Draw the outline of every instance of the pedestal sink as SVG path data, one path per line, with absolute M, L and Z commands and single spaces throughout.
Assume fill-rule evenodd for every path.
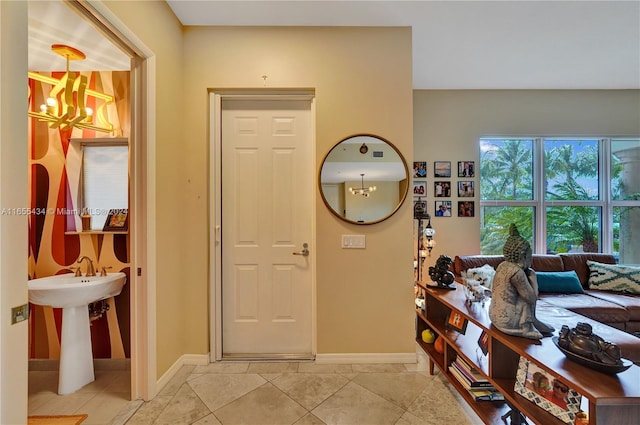
M 89 383 L 95 380 L 94 372 L 88 308 L 88 304 L 115 296 L 121 292 L 126 280 L 126 276 L 123 272 L 109 273 L 105 276 L 76 276 L 72 273 L 33 279 L 28 282 L 29 301 L 34 304 L 59 308 L 63 309 L 58 393 L 62 395 L 72 393 Z

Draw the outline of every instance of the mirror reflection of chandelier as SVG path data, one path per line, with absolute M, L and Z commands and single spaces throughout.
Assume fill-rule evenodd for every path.
M 52 85 L 49 95 L 40 107 L 40 111 L 29 111 L 28 115 L 48 123 L 49 128 L 76 128 L 93 130 L 101 132 L 113 132 L 113 126 L 106 117 L 106 106 L 114 101 L 113 96 L 87 88 L 88 82 L 87 77 L 70 71 L 69 66 L 70 60 L 81 60 L 86 58 L 84 53 L 70 46 L 58 44 L 50 46 L 54 52 L 66 58 L 66 73 L 59 79 L 34 72 L 29 72 L 28 77 L 33 80 Z M 86 100 L 95 100 L 96 112 L 86 105 Z M 94 124 L 94 115 L 97 120 Z
M 349 191 L 354 195 L 361 195 L 365 197 L 369 197 L 371 192 L 373 192 L 377 190 L 376 186 L 364 187 L 364 173 L 361 173 L 361 187 L 359 188 L 355 188 L 349 187 Z

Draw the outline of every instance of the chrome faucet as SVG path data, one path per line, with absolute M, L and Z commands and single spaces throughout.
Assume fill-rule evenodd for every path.
M 85 256 L 82 256 L 76 263 L 81 264 L 83 260 L 87 260 L 88 262 L 86 275 L 84 276 L 96 276 L 94 265 L 92 261 L 89 257 Z

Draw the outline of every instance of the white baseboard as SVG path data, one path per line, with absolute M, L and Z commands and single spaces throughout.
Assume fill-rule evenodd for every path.
M 160 392 L 165 385 L 176 375 L 182 366 L 187 365 L 205 365 L 209 364 L 209 354 L 185 354 L 178 359 L 160 378 L 156 384 L 156 394 Z
M 348 364 L 367 363 L 417 363 L 417 357 L 415 351 L 414 353 L 338 353 L 316 354 L 316 363 Z

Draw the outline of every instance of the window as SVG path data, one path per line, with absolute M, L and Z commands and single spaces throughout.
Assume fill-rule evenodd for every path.
M 116 142 L 110 140 L 108 143 L 88 142 L 82 142 L 82 176 L 80 189 L 82 210 L 88 212 L 91 216 L 91 230 L 102 230 L 110 209 L 128 209 L 128 146 L 126 141 Z
M 507 235 L 509 223 L 515 223 L 523 236 L 529 240 L 536 253 L 593 252 L 606 252 L 615 254 L 621 263 L 640 264 L 640 178 L 640 139 L 551 138 L 480 138 L 481 254 L 500 254 Z

